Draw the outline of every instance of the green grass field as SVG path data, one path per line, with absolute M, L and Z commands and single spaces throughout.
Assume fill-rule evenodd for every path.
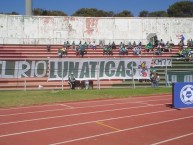
M 133 97 L 142 96 L 146 96 L 158 94 L 163 94 L 172 93 L 172 88 L 138 88 L 134 89 L 128 88 L 130 89 L 111 89 L 91 90 L 63 90 L 65 91 L 58 90 L 47 90 L 27 91 L 1 91 L 0 100 L 0 108 L 14 107 L 31 105 L 44 104 L 50 104 L 58 102 L 67 102 L 72 101 L 89 100 L 98 99 L 119 98 Z

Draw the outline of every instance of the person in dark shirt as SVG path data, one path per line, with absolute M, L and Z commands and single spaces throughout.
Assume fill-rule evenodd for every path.
M 68 84 L 69 84 L 71 89 L 74 90 L 75 88 L 76 83 L 74 82 L 76 81 L 75 77 L 73 73 L 71 73 L 68 78 Z

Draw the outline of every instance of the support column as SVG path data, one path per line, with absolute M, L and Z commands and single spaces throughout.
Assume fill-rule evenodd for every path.
M 25 0 L 25 15 L 27 15 L 31 16 L 32 14 L 32 0 Z

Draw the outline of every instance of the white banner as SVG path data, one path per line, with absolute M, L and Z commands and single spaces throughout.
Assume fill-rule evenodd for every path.
M 73 59 L 69 60 L 63 59 L 50 59 L 49 62 L 49 67 L 50 71 L 49 76 L 49 80 L 68 80 L 69 74 L 73 73 L 77 81 L 78 80 L 88 80 L 109 79 L 149 79 L 150 73 L 149 69 L 151 65 L 152 59 L 150 58 L 140 58 L 142 59 L 135 58 L 129 59 L 125 58 L 125 59 L 83 59 Z
M 154 67 L 161 66 L 172 66 L 172 59 L 166 58 L 155 58 L 157 59 L 153 59 L 153 65 Z

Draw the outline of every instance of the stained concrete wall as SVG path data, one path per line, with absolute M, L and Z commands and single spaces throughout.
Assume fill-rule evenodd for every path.
M 182 33 L 185 37 L 187 39 L 193 38 L 193 18 L 134 18 L 102 18 L 94 17 L 96 18 L 74 17 L 48 17 L 26 16 L 16 16 L 0 15 L 0 43 L 3 44 L 63 44 L 63 42 L 67 40 L 71 42 L 74 41 L 79 42 L 80 40 L 89 42 L 95 40 L 98 44 L 100 40 L 104 40 L 107 45 L 110 42 L 114 41 L 119 44 L 121 41 L 126 43 L 130 41 L 132 42 L 135 41 L 137 42 L 142 41 L 145 45 L 147 42 L 147 36 L 151 33 L 156 33 L 159 39 L 163 39 L 165 42 L 171 39 L 176 45 L 180 40 L 175 36 Z

